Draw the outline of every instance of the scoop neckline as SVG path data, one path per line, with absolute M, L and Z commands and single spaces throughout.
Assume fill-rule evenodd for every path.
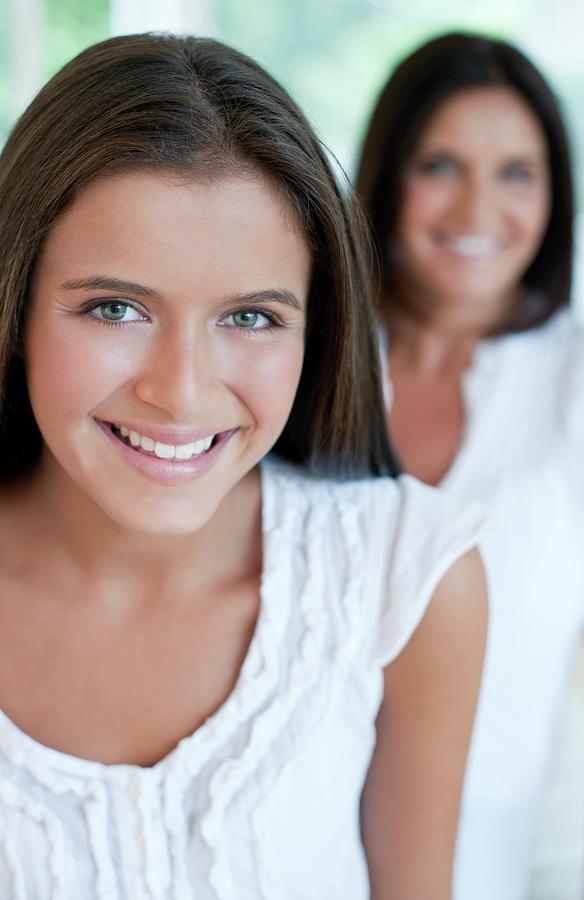
M 174 767 L 187 751 L 191 754 L 197 747 L 208 743 L 219 734 L 234 708 L 243 709 L 251 700 L 253 695 L 245 690 L 251 678 L 265 677 L 268 655 L 261 653 L 261 645 L 264 641 L 272 619 L 268 611 L 264 576 L 268 568 L 273 567 L 273 554 L 270 523 L 273 506 L 271 492 L 271 459 L 265 458 L 259 462 L 262 547 L 262 570 L 259 589 L 260 603 L 256 625 L 233 689 L 218 708 L 199 726 L 192 732 L 179 740 L 171 750 L 151 766 L 143 766 L 133 763 L 108 763 L 77 756 L 42 743 L 22 729 L 0 707 L 0 748 L 17 764 L 23 760 L 34 765 L 36 761 L 48 763 L 50 768 L 61 773 L 115 782 L 126 782 L 130 779 L 161 781 L 165 773 Z M 2 739 L 3 735 L 8 737 L 7 747 Z

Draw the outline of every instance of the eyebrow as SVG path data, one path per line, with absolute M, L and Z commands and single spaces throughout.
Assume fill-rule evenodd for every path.
M 83 289 L 96 290 L 109 290 L 124 294 L 130 293 L 135 295 L 158 299 L 160 298 L 160 294 L 153 289 L 140 284 L 103 275 L 93 275 L 85 278 L 70 280 L 65 282 L 61 285 L 61 289 L 74 291 Z
M 262 291 L 255 291 L 239 294 L 226 298 L 225 303 L 230 306 L 242 303 L 277 302 L 282 303 L 299 311 L 303 310 L 302 304 L 293 292 L 285 289 L 271 289 Z
M 122 294 L 131 294 L 157 300 L 161 299 L 160 293 L 152 288 L 133 282 L 102 275 L 93 275 L 85 278 L 69 280 L 61 284 L 61 289 L 73 291 L 78 290 L 107 290 Z M 286 289 L 271 289 L 238 294 L 225 298 L 226 305 L 232 306 L 240 303 L 279 302 L 302 312 L 303 305 L 293 292 Z
M 425 147 L 422 145 L 412 153 L 411 159 L 427 157 L 441 156 L 456 159 L 460 158 L 460 154 L 457 150 L 439 146 L 433 147 Z M 510 162 L 517 162 L 544 163 L 548 161 L 548 155 L 545 151 L 535 152 L 526 150 L 522 151 L 514 152 L 507 157 Z

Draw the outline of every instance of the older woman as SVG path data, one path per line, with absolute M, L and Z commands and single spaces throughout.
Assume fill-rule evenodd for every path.
M 356 184 L 373 226 L 381 264 L 377 289 L 388 378 L 386 419 L 404 469 L 458 497 L 481 501 L 490 508 L 491 526 L 482 544 L 490 585 L 492 611 L 486 671 L 465 794 L 457 864 L 457 900 L 519 900 L 525 895 L 531 832 L 553 740 L 573 666 L 576 644 L 584 625 L 584 475 L 584 337 L 568 311 L 572 258 L 572 181 L 566 136 L 558 106 L 546 82 L 526 57 L 510 45 L 476 35 L 449 34 L 429 42 L 400 64 L 382 91 L 364 141 Z

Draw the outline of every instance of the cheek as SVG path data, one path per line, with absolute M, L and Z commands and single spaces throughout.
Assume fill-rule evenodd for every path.
M 543 191 L 518 197 L 509 206 L 508 214 L 525 240 L 531 243 L 539 243 L 546 229 L 549 220 L 550 210 L 550 198 L 548 192 Z
M 401 239 L 405 244 L 416 241 L 423 234 L 421 229 L 438 224 L 447 211 L 452 201 L 452 191 L 449 185 L 442 183 L 435 183 L 431 184 L 413 180 L 405 189 L 399 217 L 399 232 Z
M 73 418 L 80 419 L 91 416 L 92 411 L 104 400 L 121 388 L 135 370 L 135 352 L 130 341 L 111 342 L 111 335 L 99 333 L 99 326 L 80 329 L 67 320 L 46 324 L 39 320 L 32 322 L 25 341 L 25 360 L 29 392 L 34 412 L 41 429 L 57 424 L 65 424 Z
M 224 370 L 226 380 L 235 394 L 243 401 L 257 422 L 269 428 L 282 428 L 288 416 L 295 397 L 302 369 L 304 353 L 304 339 L 301 333 L 280 335 L 276 331 L 273 338 L 238 337 L 239 346 L 223 358 L 228 360 Z

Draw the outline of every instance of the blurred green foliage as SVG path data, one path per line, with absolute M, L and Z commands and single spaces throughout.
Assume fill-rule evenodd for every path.
M 45 50 L 41 62 L 43 80 L 47 79 L 65 63 L 88 45 L 109 36 L 109 0 L 44 0 L 44 28 L 46 36 Z M 14 65 L 10 51 L 11 7 L 14 0 L 0 0 L 0 144 L 14 120 L 21 110 L 15 108 L 11 89 L 13 81 L 18 78 L 18 64 Z
M 47 27 L 48 49 L 46 61 L 46 76 L 50 76 L 75 55 L 89 45 L 109 36 L 109 0 L 49 0 L 45 0 L 47 13 Z

